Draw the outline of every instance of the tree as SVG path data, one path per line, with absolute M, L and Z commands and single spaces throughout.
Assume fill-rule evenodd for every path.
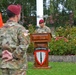
M 31 14 L 35 15 L 36 17 L 36 12 L 35 14 L 36 8 L 36 1 L 34 0 L 1 0 L 0 3 L 0 12 L 2 12 L 4 22 L 5 22 L 7 18 L 6 15 L 6 9 L 8 5 L 13 4 L 20 4 L 22 7 L 22 18 L 23 20 L 24 16 L 29 16 L 27 17 L 31 16 Z
M 69 23 L 69 18 L 70 20 L 71 22 L 76 16 L 76 12 L 75 7 L 76 9 L 75 3 L 76 5 L 76 0 L 50 0 L 50 14 L 53 14 L 54 18 L 56 23 L 55 23 L 57 26 L 62 25 L 62 26 L 66 25 L 67 22 L 69 25 L 68 21 Z M 74 15 L 72 15 L 71 20 L 70 17 L 70 12 L 73 12 Z M 62 6 L 62 10 L 61 7 L 59 5 L 60 3 Z M 61 8 L 61 12 L 60 10 Z

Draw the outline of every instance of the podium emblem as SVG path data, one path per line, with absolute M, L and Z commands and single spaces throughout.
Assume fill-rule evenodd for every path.
M 47 50 L 36 50 L 35 53 L 35 57 L 38 63 L 38 64 L 43 65 L 47 58 Z

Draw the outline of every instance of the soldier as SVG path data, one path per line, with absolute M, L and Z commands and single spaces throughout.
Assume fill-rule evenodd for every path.
M 0 30 L 0 44 L 1 58 L 0 67 L 2 70 L 2 75 L 26 75 L 27 61 L 27 59 L 26 52 L 30 42 L 29 41 L 29 37 L 27 32 L 26 31 L 26 30 L 22 25 L 18 24 L 19 19 L 20 21 L 21 6 L 19 5 L 9 5 L 7 8 L 6 13 L 7 11 L 7 15 L 9 19 L 8 20 L 5 24 Z
M 42 18 L 39 22 L 40 27 L 34 32 L 37 33 L 51 33 L 51 31 L 49 27 L 45 26 L 44 21 Z

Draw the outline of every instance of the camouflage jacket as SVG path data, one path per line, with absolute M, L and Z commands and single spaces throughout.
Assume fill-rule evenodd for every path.
M 26 30 L 24 27 L 15 22 L 7 22 L 0 30 L 0 52 L 4 51 L 2 50 L 7 50 L 12 53 L 13 57 L 14 58 L 10 61 L 5 62 L 3 59 L 1 59 L 0 68 L 8 68 L 13 69 L 26 68 L 27 64 L 27 59 L 26 52 L 30 42 L 29 40 L 29 36 L 25 36 Z M 5 46 L 6 45 L 8 46 Z
M 36 33 L 51 33 L 51 31 L 49 27 L 45 26 L 43 28 L 39 27 L 35 32 Z

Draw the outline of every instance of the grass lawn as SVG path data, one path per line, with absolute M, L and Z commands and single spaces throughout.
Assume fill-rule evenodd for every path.
M 28 64 L 27 75 L 76 75 L 76 63 L 72 63 L 64 62 L 51 62 L 50 61 L 49 66 L 53 67 L 50 69 L 35 69 L 34 70 L 33 65 L 34 67 L 33 62 L 29 62 Z M 0 71 L 0 75 L 3 75 L 1 73 Z
M 33 67 L 33 63 L 31 62 L 29 62 L 28 65 L 27 75 L 76 75 L 76 63 L 72 63 L 64 62 L 51 62 L 50 61 L 49 66 L 53 67 L 50 69 L 34 69 Z

